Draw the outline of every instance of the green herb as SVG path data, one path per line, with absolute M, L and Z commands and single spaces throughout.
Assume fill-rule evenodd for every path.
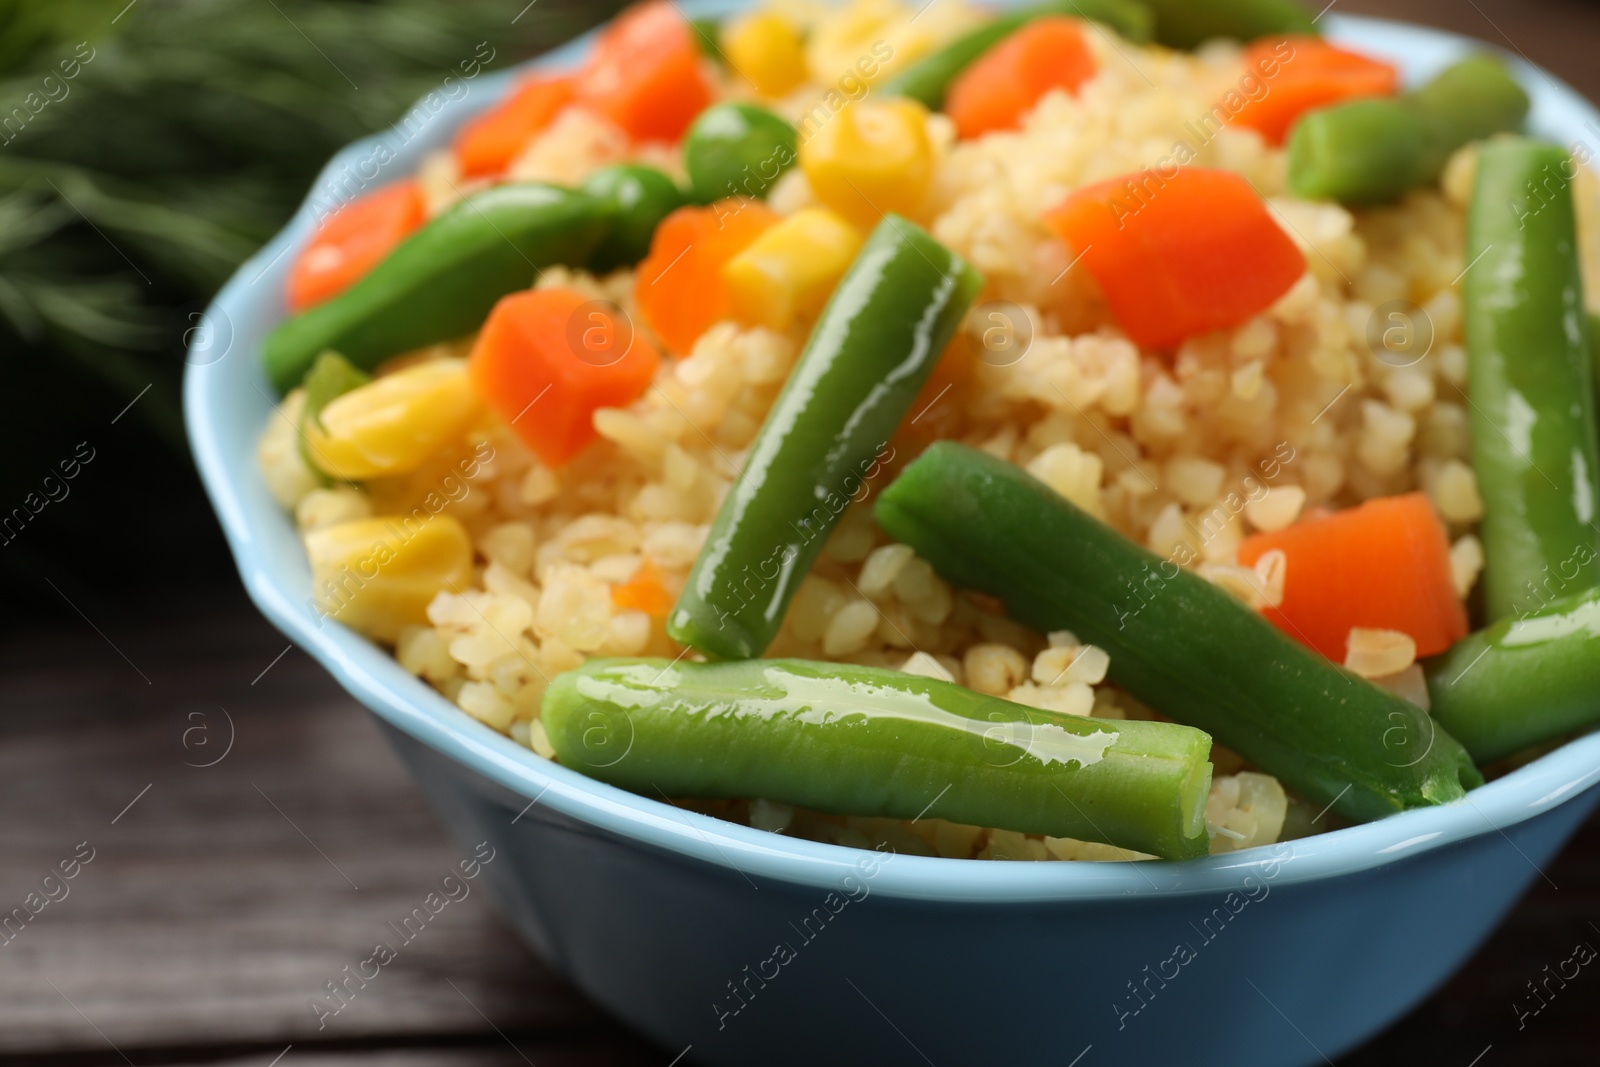
M 195 324 L 181 313 L 198 309 L 228 276 L 286 221 L 329 156 L 358 137 L 396 122 L 419 97 L 477 63 L 486 71 L 503 70 L 611 14 L 618 5 L 545 0 L 516 18 L 500 0 L 336 0 L 138 0 L 0 0 L 0 330 L 22 343 L 5 345 L 7 363 L 66 357 L 129 399 L 149 382 L 153 389 L 132 412 L 176 446 L 182 442 L 177 396 L 183 336 Z M 57 419 L 82 403 L 82 396 L 63 396 L 44 416 Z

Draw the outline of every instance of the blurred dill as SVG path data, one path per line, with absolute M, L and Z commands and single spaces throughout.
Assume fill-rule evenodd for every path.
M 148 381 L 156 384 L 138 407 L 145 421 L 174 444 L 181 440 L 176 401 L 179 330 L 171 308 L 207 299 L 234 269 L 282 225 L 328 157 L 346 143 L 390 123 L 486 40 L 497 54 L 489 70 L 504 69 L 604 18 L 615 5 L 540 0 L 341 0 L 0 0 L 0 119 L 10 118 L 0 142 L 0 325 L 26 346 L 51 348 L 132 395 Z M 92 54 L 68 80 L 59 65 Z
M 183 335 L 191 319 L 238 266 L 285 223 L 330 155 L 350 141 L 391 124 L 486 41 L 496 54 L 485 71 L 496 72 L 548 49 L 616 12 L 619 0 L 84 0 L 0 0 L 0 361 L 9 405 L 0 421 L 0 516 L 19 506 L 74 441 L 100 434 L 121 408 L 150 386 L 116 428 L 116 448 L 131 454 L 157 440 L 165 444 L 140 466 L 169 492 L 192 492 L 179 406 Z M 33 564 L 61 552 L 52 542 L 74 539 L 79 525 L 103 522 L 103 508 L 127 503 L 103 486 L 63 511 L 55 531 L 19 539 L 0 554 L 0 571 L 30 583 Z

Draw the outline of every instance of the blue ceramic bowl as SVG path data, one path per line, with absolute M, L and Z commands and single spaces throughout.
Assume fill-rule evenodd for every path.
M 187 422 L 198 464 L 250 594 L 264 614 L 375 713 L 462 847 L 488 839 L 501 857 L 484 871 L 500 908 L 538 953 L 602 1005 L 676 1055 L 708 1064 L 993 1063 L 1084 1063 L 1283 1065 L 1321 1063 L 1358 1044 L 1418 1003 L 1473 952 L 1600 799 L 1600 734 L 1578 740 L 1446 807 L 1421 810 L 1279 846 L 1179 864 L 999 863 L 882 855 L 782 837 L 712 819 L 619 790 L 542 759 L 468 717 L 369 642 L 310 613 L 308 565 L 290 518 L 274 503 L 256 469 L 253 445 L 272 408 L 258 355 L 263 336 L 283 317 L 287 252 L 303 243 L 332 189 L 399 177 L 508 86 L 508 74 L 482 75 L 435 115 L 351 146 L 333 159 L 294 221 L 227 284 L 196 333 L 185 388 Z M 1426 77 L 1470 45 L 1434 31 L 1370 19 L 1328 18 L 1332 35 L 1399 63 L 1412 79 Z M 1510 56 L 1534 102 L 1531 129 L 1568 144 L 1600 142 L 1600 116 L 1567 86 Z M 539 65 L 570 65 L 588 46 L 583 38 L 543 58 Z M 391 146 L 393 161 L 374 168 L 380 140 Z M 698 15 L 736 4 L 685 4 Z

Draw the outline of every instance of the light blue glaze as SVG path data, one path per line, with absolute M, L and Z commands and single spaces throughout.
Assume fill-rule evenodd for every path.
M 254 444 L 272 406 L 258 356 L 262 337 L 286 314 L 282 293 L 290 256 L 314 227 L 310 199 L 287 228 L 240 270 L 214 301 L 191 350 L 184 405 L 195 458 L 250 595 L 262 612 L 380 718 L 452 831 L 464 841 L 493 840 L 501 857 L 484 869 L 496 901 L 526 939 L 585 990 L 675 1055 L 693 1043 L 687 1063 L 1068 1063 L 1091 1044 L 1083 1063 L 1301 1064 L 1336 1056 L 1403 1013 L 1466 959 L 1600 798 L 1600 735 L 1576 741 L 1446 807 L 1419 810 L 1286 845 L 1176 864 L 987 863 L 894 855 L 862 874 L 873 854 L 750 830 L 622 791 L 545 761 L 472 719 L 361 637 L 318 619 L 309 606 L 310 572 L 291 519 L 272 500 L 255 467 Z M 1400 64 L 1411 84 L 1432 75 L 1470 45 L 1456 36 L 1380 20 L 1326 16 L 1330 36 Z M 1511 55 L 1506 57 L 1532 98 L 1531 131 L 1600 150 L 1600 115 L 1562 83 Z M 510 72 L 483 76 L 411 139 L 385 135 L 394 157 L 376 181 L 400 177 L 509 86 Z M 379 138 L 365 139 L 334 157 L 318 186 L 371 158 Z M 589 43 L 582 38 L 540 60 L 536 66 L 572 65 Z M 691 15 L 725 12 L 739 3 L 683 3 Z M 1173 943 L 1188 940 L 1194 960 L 1176 963 Z M 774 943 L 788 940 L 795 958 L 776 964 Z

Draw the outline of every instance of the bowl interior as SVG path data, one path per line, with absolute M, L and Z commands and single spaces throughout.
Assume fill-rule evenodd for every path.
M 278 628 L 325 666 L 346 689 L 389 723 L 517 793 L 590 824 L 643 843 L 760 876 L 820 887 L 831 886 L 860 855 L 849 848 L 788 838 L 713 819 L 608 786 L 546 760 L 478 722 L 400 667 L 389 653 L 338 625 L 322 623 L 310 606 L 310 570 L 291 518 L 272 499 L 256 467 L 255 441 L 276 405 L 259 360 L 261 341 L 287 313 L 283 293 L 291 251 L 302 244 L 320 216 L 354 194 L 412 172 L 428 152 L 447 144 L 455 129 L 506 91 L 514 72 L 480 75 L 436 109 L 423 102 L 401 124 L 347 147 L 331 160 L 290 224 L 235 274 L 208 310 L 188 352 L 184 402 L 187 424 L 197 463 L 251 599 Z M 1279 881 L 1308 879 L 1364 869 L 1465 838 L 1498 831 L 1575 796 L 1600 777 L 1599 734 L 1581 738 L 1449 806 L 1420 810 L 1295 842 Z M 1217 891 L 1231 887 L 1267 859 L 1249 851 L 1176 864 L 1052 863 L 987 863 L 906 856 L 884 871 L 874 890 L 893 896 L 934 900 L 1021 901 Z M 1376 19 L 1328 16 L 1328 35 L 1398 64 L 1409 82 L 1422 80 L 1480 43 L 1429 29 Z M 1600 114 L 1568 86 L 1517 56 L 1506 56 L 1534 101 L 1528 129 L 1567 145 L 1600 149 Z M 586 35 L 529 64 L 534 67 L 569 67 L 583 56 L 593 35 Z M 682 4 L 693 15 L 723 13 L 746 5 L 727 1 Z

